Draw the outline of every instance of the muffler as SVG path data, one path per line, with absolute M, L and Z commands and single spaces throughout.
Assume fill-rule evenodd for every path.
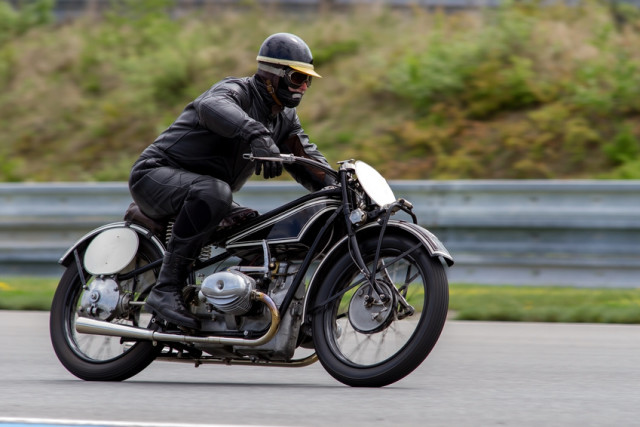
M 260 301 L 267 306 L 271 314 L 271 324 L 269 330 L 262 336 L 256 339 L 232 338 L 227 337 L 205 336 L 204 337 L 185 335 L 164 333 L 142 328 L 107 322 L 84 317 L 77 318 L 76 323 L 76 331 L 80 333 L 128 338 L 138 340 L 146 340 L 160 342 L 171 342 L 225 345 L 260 346 L 270 341 L 276 335 L 280 321 L 280 314 L 275 304 L 271 298 L 262 292 L 253 291 L 251 296 L 253 300 Z

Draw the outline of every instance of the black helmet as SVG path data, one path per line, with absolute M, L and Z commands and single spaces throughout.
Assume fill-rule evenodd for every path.
M 316 77 L 322 77 L 314 71 L 313 61 L 313 57 L 309 48 L 303 40 L 294 34 L 286 33 L 277 33 L 268 37 L 262 44 L 257 57 L 258 64 L 263 63 L 273 64 L 278 66 L 289 67 L 301 73 Z

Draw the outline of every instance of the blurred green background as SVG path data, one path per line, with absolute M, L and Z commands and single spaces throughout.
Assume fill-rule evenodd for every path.
M 20 9 L 0 0 L 0 181 L 125 181 L 134 160 L 191 100 L 224 76 L 247 76 L 254 73 L 257 50 L 267 35 L 284 30 L 301 36 L 311 47 L 319 74 L 298 110 L 304 128 L 332 162 L 355 157 L 368 161 L 390 179 L 488 179 L 571 178 L 640 179 L 640 8 L 620 2 L 585 1 L 572 5 L 503 1 L 500 7 L 462 10 L 452 13 L 415 7 L 393 9 L 381 3 L 351 9 L 292 12 L 276 5 L 242 0 L 241 7 L 212 6 L 193 12 L 176 14 L 173 0 L 122 0 L 99 12 L 91 9 L 71 20 L 55 19 L 53 0 L 24 1 Z M 640 290 L 545 288 L 453 284 L 451 288 L 452 316 L 461 319 L 640 323 Z M 57 279 L 4 278 L 0 279 L 0 308 L 48 310 Z
M 292 13 L 276 5 L 243 0 L 242 7 L 207 7 L 192 13 L 176 14 L 171 0 L 124 0 L 99 13 L 89 9 L 75 20 L 55 20 L 52 0 L 35 0 L 16 8 L 0 0 L 0 181 L 42 181 L 127 180 L 129 168 L 141 150 L 175 119 L 185 105 L 215 82 L 226 76 L 253 75 L 257 50 L 266 36 L 279 30 L 299 34 L 312 48 L 317 69 L 325 78 L 316 80 L 298 110 L 304 127 L 332 163 L 355 156 L 371 163 L 390 179 L 565 178 L 640 178 L 640 9 L 622 2 L 584 1 L 572 6 L 503 1 L 501 7 L 465 9 L 452 13 L 415 7 L 396 9 L 377 4 L 334 11 L 327 9 Z

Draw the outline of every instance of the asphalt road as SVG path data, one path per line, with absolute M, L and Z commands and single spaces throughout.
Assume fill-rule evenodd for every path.
M 48 331 L 48 313 L 0 311 L 0 425 L 9 418 L 35 418 L 130 422 L 288 426 L 371 426 L 608 426 L 640 426 L 640 326 L 469 322 L 449 321 L 432 354 L 413 374 L 396 384 L 380 389 L 354 389 L 340 384 L 327 374 L 319 363 L 305 368 L 263 368 L 208 365 L 195 368 L 191 365 L 156 362 L 138 376 L 121 383 L 92 383 L 78 380 L 66 371 L 57 360 L 50 345 Z

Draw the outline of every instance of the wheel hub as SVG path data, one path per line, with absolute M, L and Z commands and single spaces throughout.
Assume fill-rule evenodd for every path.
M 389 289 L 389 285 L 381 281 L 376 282 L 381 292 L 380 294 L 368 284 L 362 285 L 355 293 L 351 299 L 349 306 L 348 317 L 353 328 L 359 332 L 369 334 L 377 332 L 387 327 L 393 319 L 395 303 L 394 293 Z
M 81 308 L 82 312 L 91 317 L 101 320 L 110 320 L 117 311 L 120 298 L 119 286 L 116 281 L 111 278 L 97 278 L 90 283 L 90 288 L 83 293 L 81 301 Z

